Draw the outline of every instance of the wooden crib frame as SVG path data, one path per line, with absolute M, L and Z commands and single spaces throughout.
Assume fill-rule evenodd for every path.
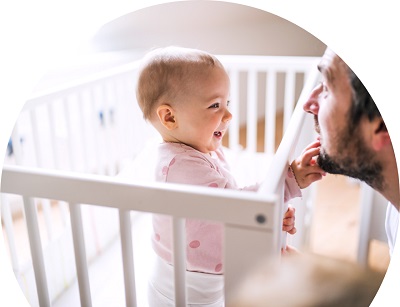
M 21 135 L 17 123 L 12 136 L 16 161 L 3 168 L 1 192 L 22 195 L 38 296 L 39 306 L 52 306 L 49 290 L 40 234 L 38 227 L 37 211 L 34 199 L 66 201 L 69 206 L 74 246 L 74 250 L 81 305 L 92 306 L 81 209 L 82 204 L 110 207 L 118 209 L 123 262 L 126 306 L 136 306 L 132 237 L 131 211 L 140 211 L 165 214 L 173 216 L 175 288 L 176 306 L 186 306 L 185 279 L 185 243 L 184 218 L 196 218 L 218 221 L 225 225 L 224 265 L 225 295 L 227 301 L 242 277 L 255 263 L 268 256 L 279 257 L 281 244 L 284 236 L 280 230 L 284 210 L 283 201 L 283 182 L 288 163 L 312 138 L 312 130 L 302 133 L 306 115 L 302 108 L 302 104 L 320 77 L 315 65 L 319 59 L 292 57 L 255 57 L 221 56 L 221 60 L 229 72 L 232 90 L 231 101 L 233 116 L 240 116 L 240 95 L 237 90 L 241 85 L 241 71 L 247 71 L 247 97 L 246 124 L 247 142 L 244 150 L 239 138 L 240 121 L 232 122 L 229 138 L 229 148 L 257 153 L 257 112 L 259 98 L 257 94 L 258 75 L 264 71 L 268 90 L 265 96 L 265 139 L 263 151 L 273 155 L 275 151 L 275 126 L 277 73 L 285 72 L 284 127 L 285 134 L 274 157 L 261 193 L 225 190 L 173 184 L 145 183 L 112 176 L 118 172 L 123 159 L 132 159 L 140 150 L 146 139 L 153 134 L 145 129 L 145 122 L 129 135 L 140 144 L 136 147 L 121 141 L 115 150 L 106 149 L 108 157 L 101 157 L 92 165 L 86 148 L 82 151 L 81 162 L 75 164 L 74 153 L 69 151 L 69 162 L 64 165 L 57 153 L 61 149 L 56 147 L 55 125 L 50 118 L 51 162 L 43 158 L 42 148 L 38 144 L 42 142 L 35 112 L 39 106 L 46 106 L 52 114 L 52 102 L 59 100 L 68 119 L 71 94 L 79 101 L 85 95 L 92 96 L 92 113 L 98 113 L 94 101 L 100 105 L 102 110 L 101 125 L 109 125 L 121 121 L 129 112 L 115 114 L 116 107 L 125 104 L 138 120 L 141 116 L 134 101 L 133 85 L 137 63 L 131 63 L 85 80 L 44 93 L 39 93 L 27 102 L 23 110 L 29 114 L 32 124 L 33 161 L 24 160 L 20 146 Z M 67 121 L 68 139 L 68 150 L 74 148 L 73 125 Z M 303 74 L 302 92 L 296 100 L 296 76 L 299 72 Z M 129 126 L 116 127 L 119 136 L 126 136 Z M 10 217 L 6 210 L 2 210 L 3 221 L 10 228 Z M 78 143 L 85 147 L 88 135 L 82 135 Z M 101 148 L 101 138 L 95 134 L 95 148 Z M 111 136 L 105 131 L 104 138 L 111 140 Z M 303 202 L 309 201 L 308 196 L 303 196 Z M 9 205 L 3 200 L 2 208 Z M 45 203 L 43 210 L 49 210 Z

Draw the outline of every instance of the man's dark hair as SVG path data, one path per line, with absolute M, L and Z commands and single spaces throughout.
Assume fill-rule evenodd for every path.
M 377 117 L 382 117 L 375 103 L 370 94 L 361 81 L 353 71 L 349 67 L 348 69 L 349 79 L 351 84 L 352 90 L 352 105 L 350 111 L 350 124 L 354 127 L 356 127 L 363 116 L 365 116 L 371 121 Z

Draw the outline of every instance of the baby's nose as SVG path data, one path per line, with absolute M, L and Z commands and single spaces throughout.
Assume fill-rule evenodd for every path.
M 226 110 L 225 117 L 224 115 L 223 121 L 226 122 L 230 121 L 232 119 L 232 115 L 230 111 L 228 110 Z

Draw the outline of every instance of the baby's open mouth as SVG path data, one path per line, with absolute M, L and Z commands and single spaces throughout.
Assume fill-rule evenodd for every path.
M 222 132 L 220 131 L 215 131 L 214 134 L 215 136 L 220 137 L 222 136 Z

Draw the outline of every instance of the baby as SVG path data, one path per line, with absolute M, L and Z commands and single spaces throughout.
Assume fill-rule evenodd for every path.
M 225 159 L 221 142 L 228 128 L 232 115 L 229 110 L 229 95 L 230 81 L 225 69 L 216 57 L 203 51 L 176 47 L 168 47 L 155 50 L 147 54 L 140 69 L 136 96 L 145 119 L 149 121 L 161 135 L 163 142 L 159 145 L 156 172 L 156 181 L 232 189 L 257 191 L 259 185 L 238 188 Z M 187 258 L 187 292 L 188 302 L 197 306 L 224 306 L 222 248 L 223 225 L 214 222 L 186 219 Z M 158 215 L 153 215 L 153 249 L 158 256 L 153 276 L 150 278 L 149 293 L 150 306 L 174 306 L 172 255 L 171 221 L 169 217 Z M 307 147 L 300 158 L 294 160 L 289 169 L 285 187 L 285 201 L 301 195 L 300 189 L 308 186 L 314 181 L 321 179 L 324 173 L 314 162 L 313 157 L 319 154 L 318 140 Z M 289 208 L 284 217 L 282 229 L 292 235 L 297 231 L 294 225 L 294 208 Z

